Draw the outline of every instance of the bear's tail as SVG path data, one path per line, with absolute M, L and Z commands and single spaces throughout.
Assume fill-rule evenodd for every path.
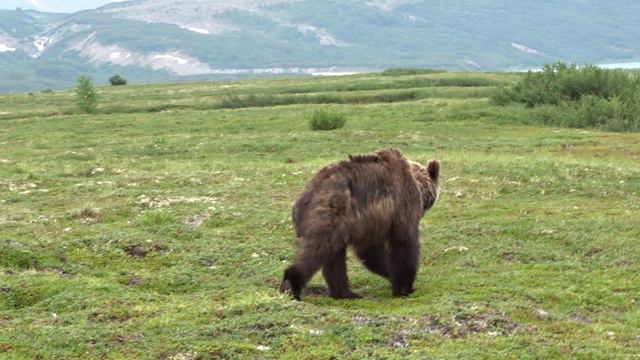
M 440 173 L 440 162 L 437 160 L 433 160 L 428 163 L 427 167 L 427 171 L 429 175 L 432 180 L 436 181 L 439 179 Z

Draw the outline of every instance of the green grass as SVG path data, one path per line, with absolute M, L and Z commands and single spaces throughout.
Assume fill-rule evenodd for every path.
M 211 82 L 98 88 L 100 100 L 96 115 L 77 114 L 72 91 L 0 96 L 0 359 L 159 359 L 278 358 L 291 359 L 436 358 L 441 359 L 480 358 L 633 358 L 640 355 L 640 216 L 640 134 L 544 127 L 534 111 L 518 105 L 497 108 L 488 102 L 491 87 L 418 87 L 410 90 L 392 86 L 366 90 L 336 91 L 360 83 L 408 82 L 413 76 L 364 75 L 341 78 L 287 79 L 219 83 Z M 321 276 L 316 276 L 301 303 L 277 292 L 283 270 L 293 257 L 296 246 L 290 218 L 291 204 L 316 171 L 333 161 L 391 146 L 401 149 L 409 158 L 423 162 L 436 157 L 442 161 L 444 181 L 441 199 L 421 223 L 422 261 L 415 294 L 406 299 L 392 298 L 389 283 L 365 270 L 350 255 L 349 272 L 353 289 L 364 297 L 358 301 L 330 300 Z M 378 97 L 378 101 L 288 105 L 215 109 L 226 96 L 260 94 L 292 96 L 291 88 L 308 90 L 295 96 Z M 308 128 L 308 120 L 316 109 L 344 113 L 349 122 L 343 129 L 316 133 Z M 417 78 L 478 78 L 513 84 L 518 75 L 445 73 L 421 75 Z M 429 96 L 382 101 L 385 93 L 415 91 Z

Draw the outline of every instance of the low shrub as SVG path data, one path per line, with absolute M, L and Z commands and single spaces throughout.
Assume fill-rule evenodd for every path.
M 332 130 L 342 128 L 346 123 L 346 116 L 345 114 L 333 111 L 315 110 L 310 120 L 310 128 L 315 131 L 316 130 Z
M 382 74 L 384 76 L 391 76 L 414 75 L 419 75 L 428 74 L 443 73 L 447 71 L 443 70 L 431 69 L 423 68 L 391 68 L 383 71 Z
M 521 103 L 530 108 L 541 108 L 533 112 L 533 117 L 546 124 L 558 126 L 585 128 L 597 128 L 613 131 L 640 131 L 640 74 L 618 70 L 602 69 L 592 65 L 580 67 L 559 62 L 551 65 L 545 65 L 541 72 L 528 72 L 520 81 L 510 88 L 498 86 L 489 99 L 494 105 L 505 106 L 511 103 Z M 551 110 L 549 106 L 557 108 Z
M 109 81 L 112 86 L 118 86 L 127 85 L 127 80 L 119 75 L 117 74 L 109 78 Z
M 254 107 L 266 107 L 297 104 L 317 104 L 340 103 L 344 103 L 343 99 L 337 96 L 328 95 L 324 94 L 308 96 L 303 95 L 295 96 L 291 95 L 287 96 L 278 96 L 263 94 L 253 94 L 249 95 L 228 95 L 222 98 L 222 100 L 214 107 L 222 109 L 230 109 Z
M 95 113 L 97 109 L 97 104 L 98 96 L 92 80 L 86 76 L 80 76 L 77 81 L 78 81 L 76 89 L 76 100 L 78 105 L 81 110 L 87 113 Z
M 519 82 L 509 89 L 498 88 L 496 97 L 500 99 L 497 103 L 515 102 L 522 103 L 529 107 L 545 104 L 556 105 L 565 101 L 579 101 L 584 96 L 593 96 L 601 98 L 610 99 L 616 96 L 622 96 L 638 82 L 638 77 L 621 70 L 602 69 L 592 65 L 587 65 L 580 67 L 574 64 L 568 65 L 562 62 L 545 66 L 541 72 L 528 71 Z

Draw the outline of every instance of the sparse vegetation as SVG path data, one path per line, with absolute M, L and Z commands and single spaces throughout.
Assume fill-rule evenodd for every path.
M 89 77 L 85 76 L 80 76 L 78 79 L 78 83 L 76 89 L 76 100 L 79 107 L 83 112 L 90 113 L 95 113 L 97 109 L 97 93 L 92 81 Z
M 310 118 L 309 125 L 312 130 L 333 130 L 342 128 L 346 123 L 346 114 L 335 111 L 319 110 L 315 110 Z
M 78 114 L 73 92 L 0 95 L 0 359 L 240 359 L 244 358 L 287 359 L 375 359 L 545 358 L 624 359 L 638 354 L 640 284 L 636 280 L 640 264 L 640 134 L 566 128 L 578 116 L 574 101 L 530 106 L 512 102 L 502 108 L 488 101 L 495 86 L 407 87 L 395 84 L 410 78 L 367 74 L 342 78 L 300 78 L 234 82 L 197 82 L 100 88 L 100 108 L 92 115 Z M 441 160 L 443 178 L 441 198 L 421 223 L 422 259 L 414 294 L 407 298 L 392 298 L 387 281 L 370 273 L 349 255 L 349 275 L 353 289 L 365 298 L 353 302 L 328 299 L 321 274 L 313 279 L 300 304 L 277 292 L 282 273 L 295 251 L 295 236 L 291 227 L 291 204 L 315 172 L 327 164 L 384 147 L 396 147 L 415 161 Z M 253 95 L 328 97 L 342 103 L 319 104 L 296 102 L 278 106 L 213 108 L 227 96 L 249 97 Z M 316 109 L 344 114 L 349 123 L 339 131 L 309 131 L 309 121 Z M 525 74 L 442 73 L 416 76 L 425 79 L 484 78 L 499 84 L 517 83 Z M 588 109 L 593 127 L 612 110 L 598 97 L 584 96 L 580 100 Z M 371 90 L 335 91 L 374 82 L 391 86 Z M 378 101 L 393 93 L 413 94 L 396 103 Z
M 112 86 L 120 86 L 127 85 L 127 80 L 119 75 L 117 74 L 109 78 L 109 81 Z

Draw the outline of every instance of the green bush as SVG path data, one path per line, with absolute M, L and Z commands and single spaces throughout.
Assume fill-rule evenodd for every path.
M 591 95 L 587 95 L 578 103 L 577 112 L 577 117 L 578 121 L 571 127 L 595 127 L 599 128 L 606 127 L 607 123 L 613 120 L 620 114 L 621 104 L 617 97 L 610 100 Z
M 342 128 L 346 123 L 346 115 L 342 113 L 330 111 L 320 110 L 315 110 L 310 120 L 310 128 L 315 131 L 316 130 L 332 130 Z
M 109 78 L 109 81 L 112 86 L 118 86 L 127 85 L 127 80 L 119 75 L 117 74 Z
M 518 83 L 508 90 L 501 88 L 496 90 L 502 103 L 506 100 L 522 103 L 530 107 L 545 104 L 556 105 L 564 101 L 579 101 L 584 96 L 593 96 L 608 99 L 625 94 L 637 81 L 637 77 L 627 72 L 620 70 L 601 69 L 593 65 L 578 67 L 574 64 L 568 65 L 562 62 L 545 66 L 541 72 L 535 72 L 529 71 Z
M 598 128 L 613 131 L 640 131 L 640 75 L 620 70 L 602 69 L 592 65 L 581 67 L 560 62 L 552 65 L 546 65 L 541 72 L 528 72 L 520 81 L 510 88 L 498 87 L 491 96 L 490 100 L 494 105 L 505 106 L 512 102 L 521 103 L 530 108 L 540 108 L 533 112 L 533 118 L 548 125 L 584 128 Z
M 434 86 L 441 87 L 485 87 L 494 86 L 502 84 L 502 82 L 490 79 L 484 78 L 462 77 L 456 77 L 452 78 L 444 78 L 435 80 Z
M 384 76 L 391 76 L 414 75 L 431 74 L 438 73 L 443 73 L 447 71 L 441 70 L 421 68 L 391 68 L 383 71 L 382 74 Z
M 89 77 L 85 76 L 80 76 L 78 79 L 78 83 L 76 89 L 76 97 L 77 103 L 81 110 L 87 113 L 95 113 L 97 109 L 97 93 L 94 86 L 92 81 Z
M 491 103 L 498 106 L 505 106 L 513 102 L 512 96 L 509 88 L 504 86 L 500 86 L 491 94 L 490 99 Z

